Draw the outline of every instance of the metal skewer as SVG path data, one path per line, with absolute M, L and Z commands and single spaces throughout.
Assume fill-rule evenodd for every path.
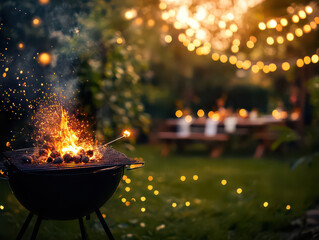
M 126 129 L 123 133 L 123 135 L 105 144 L 101 146 L 103 148 L 111 144 L 112 143 L 113 143 L 123 138 L 129 137 L 131 134 L 132 133 L 127 130 Z

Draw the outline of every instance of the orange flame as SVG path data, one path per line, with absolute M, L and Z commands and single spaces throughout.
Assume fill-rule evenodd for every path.
M 53 146 L 55 150 L 59 152 L 63 156 L 66 152 L 74 156 L 81 151 L 93 150 L 94 149 L 93 140 L 86 130 L 87 124 L 78 120 L 73 116 L 69 116 L 67 111 L 59 105 L 55 106 L 46 107 L 42 108 L 38 114 L 37 119 L 36 126 L 38 127 L 37 140 L 40 147 L 43 142 L 50 142 Z M 100 155 L 97 150 L 94 150 L 94 155 L 91 158 L 99 159 Z
M 55 141 L 54 145 L 55 145 L 56 148 L 62 155 L 68 152 L 74 154 L 74 155 L 82 149 L 86 150 L 91 149 L 93 148 L 91 144 L 85 143 L 79 144 L 79 140 L 78 133 L 69 127 L 69 119 L 67 114 L 65 110 L 62 109 L 60 125 L 60 128 L 58 132 L 58 136 L 59 141 Z

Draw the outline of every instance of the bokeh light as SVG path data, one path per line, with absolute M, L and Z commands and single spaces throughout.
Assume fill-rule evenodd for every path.
M 49 53 L 43 52 L 45 53 L 41 53 L 38 57 L 38 60 L 41 65 L 44 66 L 49 65 L 51 62 L 51 55 Z

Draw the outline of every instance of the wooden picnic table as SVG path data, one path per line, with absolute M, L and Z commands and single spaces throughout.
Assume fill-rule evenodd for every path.
M 236 129 L 233 133 L 228 133 L 224 131 L 224 122 L 221 120 L 218 124 L 218 132 L 216 135 L 210 136 L 205 135 L 204 131 L 206 124 L 206 118 L 196 118 L 190 123 L 191 131 L 188 135 L 182 135 L 177 132 L 178 123 L 179 119 L 167 119 L 164 123 L 164 131 L 158 132 L 158 138 L 164 142 L 164 146 L 162 150 L 162 154 L 165 155 L 169 154 L 171 144 L 176 143 L 179 150 L 184 149 L 185 144 L 192 142 L 205 142 L 211 149 L 210 157 L 218 157 L 223 152 L 225 144 L 222 144 L 229 140 L 231 136 L 237 135 L 238 136 L 252 136 L 258 143 L 254 155 L 254 157 L 258 158 L 262 156 L 266 149 L 270 148 L 272 142 L 276 140 L 279 135 L 269 127 L 275 125 L 285 125 L 285 120 L 278 120 L 268 116 L 253 119 L 245 118 L 237 118 Z

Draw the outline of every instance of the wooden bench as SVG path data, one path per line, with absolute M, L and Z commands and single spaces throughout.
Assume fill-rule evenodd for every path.
M 189 135 L 183 136 L 175 132 L 159 132 L 157 137 L 165 143 L 161 152 L 163 156 L 167 156 L 169 154 L 170 150 L 170 146 L 172 143 L 176 143 L 179 150 L 183 150 L 186 143 L 199 141 L 203 143 L 203 141 L 207 143 L 210 150 L 210 156 L 214 158 L 218 157 L 223 152 L 224 148 L 224 144 L 220 144 L 229 140 L 229 136 L 226 134 L 217 134 L 213 136 L 208 136 L 203 133 L 192 132 Z

